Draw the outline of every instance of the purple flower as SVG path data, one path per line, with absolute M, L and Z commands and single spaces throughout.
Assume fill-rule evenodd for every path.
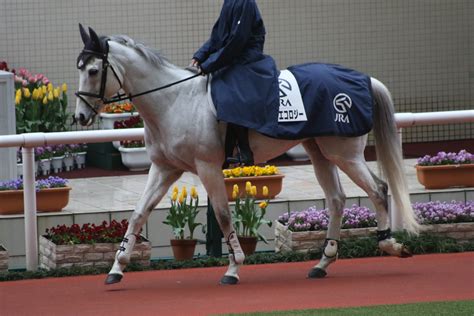
M 474 155 L 470 153 L 465 150 L 461 150 L 458 154 L 451 152 L 447 153 L 442 151 L 435 156 L 431 156 L 427 155 L 418 159 L 417 164 L 421 166 L 443 165 L 462 164 L 469 164 L 474 163 Z
M 46 179 L 37 180 L 35 184 L 36 191 L 47 188 L 51 188 L 66 187 L 68 180 L 58 177 L 51 176 Z M 11 190 L 23 190 L 23 178 L 13 180 L 4 182 L 0 182 L 0 191 Z

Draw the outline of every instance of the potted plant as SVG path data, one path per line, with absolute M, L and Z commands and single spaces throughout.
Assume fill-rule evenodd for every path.
M 110 104 L 105 107 L 103 112 L 100 113 L 100 117 L 101 119 L 100 123 L 101 129 L 114 129 L 115 122 L 118 121 L 130 118 L 131 117 L 135 117 L 139 115 L 135 108 L 131 102 L 124 102 L 122 103 L 116 103 Z
M 46 179 L 37 180 L 35 184 L 36 188 L 37 210 L 39 212 L 59 212 L 69 203 L 69 192 L 72 188 L 66 185 L 68 180 L 51 176 Z M 23 179 L 19 178 L 18 179 L 4 182 L 0 182 L 0 215 L 20 214 L 24 212 L 23 191 Z
M 74 169 L 74 150 L 72 146 L 73 145 L 66 145 L 65 148 L 63 161 L 64 165 L 65 171 L 70 171 Z
M 123 164 L 132 171 L 141 171 L 149 169 L 151 165 L 151 161 L 146 150 L 144 141 L 140 140 L 141 141 L 120 141 L 118 149 L 120 151 Z M 134 116 L 124 120 L 115 122 L 114 127 L 115 129 L 132 128 L 140 128 L 144 127 L 144 123 L 140 116 Z
M 183 187 L 181 193 L 179 193 L 179 188 L 175 186 L 172 193 L 171 200 L 171 205 L 165 220 L 163 223 L 172 227 L 174 238 L 170 240 L 175 259 L 179 261 L 188 260 L 193 258 L 197 241 L 194 237 L 194 230 L 202 224 L 196 222 L 196 218 L 199 212 L 198 208 L 199 198 L 195 187 L 191 188 L 189 199 L 188 198 L 186 187 Z M 188 229 L 189 235 L 185 237 L 186 226 Z
M 0 273 L 8 271 L 8 264 L 9 258 L 8 251 L 1 243 L 0 246 Z
M 73 144 L 69 145 L 70 150 L 72 153 L 77 169 L 82 169 L 85 167 L 87 151 L 87 146 L 84 142 L 83 144 Z
M 35 158 L 36 156 L 39 162 L 39 167 L 41 170 L 43 175 L 45 176 L 50 174 L 51 168 L 51 162 L 53 155 L 53 150 L 51 146 L 47 146 L 43 147 L 39 147 L 35 148 Z
M 417 177 L 420 183 L 424 185 L 426 189 L 442 189 L 452 187 L 474 187 L 474 155 L 462 149 L 459 153 L 449 152 L 450 153 L 440 152 L 434 156 L 427 155 L 418 159 L 416 167 L 417 173 Z
M 63 169 L 63 160 L 65 156 L 65 153 L 66 149 L 65 145 L 59 144 L 60 145 L 53 146 L 52 159 L 51 163 L 52 167 L 53 173 L 58 173 L 62 171 Z
M 54 87 L 47 77 L 42 74 L 34 74 L 23 68 L 15 72 L 15 106 L 17 134 L 37 132 L 59 132 L 67 130 L 67 121 L 69 117 L 67 110 L 68 99 L 67 98 L 67 86 L 65 83 L 61 86 Z
M 263 185 L 262 192 L 262 196 L 267 198 L 267 199 L 259 203 L 256 202 L 257 191 L 257 187 L 252 185 L 252 183 L 248 181 L 245 186 L 245 193 L 241 196 L 239 187 L 236 183 L 233 188 L 232 197 L 235 201 L 235 206 L 232 215 L 234 227 L 240 243 L 245 255 L 249 255 L 255 252 L 257 241 L 261 240 L 267 243 L 267 241 L 265 237 L 259 233 L 259 228 L 265 224 L 270 227 L 272 226 L 272 222 L 264 218 L 269 201 L 268 199 L 269 191 L 267 187 Z
M 282 181 L 284 177 L 275 166 L 268 165 L 264 167 L 255 166 L 241 167 L 230 169 L 224 169 L 223 172 L 226 190 L 229 201 L 233 201 L 232 195 L 234 186 L 237 185 L 240 193 L 245 191 L 246 182 L 250 181 L 250 182 L 257 187 L 257 193 L 256 198 L 259 199 L 268 198 L 272 199 L 281 192 L 282 186 Z M 262 196 L 264 186 L 268 187 L 268 196 Z
M 81 226 L 74 224 L 70 226 L 60 225 L 46 230 L 46 234 L 40 237 L 40 267 L 47 269 L 52 269 L 64 267 L 79 266 L 108 266 L 112 264 L 115 258 L 115 255 L 126 232 L 128 225 L 126 219 L 119 222 L 113 220 L 110 222 L 103 221 L 100 225 L 86 223 Z M 132 261 L 145 266 L 150 266 L 151 248 L 151 243 L 141 235 L 135 244 L 132 255 Z

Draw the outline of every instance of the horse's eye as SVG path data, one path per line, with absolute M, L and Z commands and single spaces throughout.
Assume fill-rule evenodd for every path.
M 99 70 L 94 68 L 89 70 L 89 74 L 90 76 L 94 76 L 98 74 Z

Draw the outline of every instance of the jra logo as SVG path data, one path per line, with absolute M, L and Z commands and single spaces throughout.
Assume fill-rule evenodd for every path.
M 334 108 L 337 112 L 335 118 L 335 122 L 339 122 L 349 124 L 350 122 L 348 114 L 348 110 L 352 107 L 352 100 L 348 95 L 344 93 L 340 93 L 334 98 L 333 103 Z

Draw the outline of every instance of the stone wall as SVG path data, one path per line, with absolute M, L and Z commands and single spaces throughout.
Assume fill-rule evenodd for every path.
M 8 271 L 8 263 L 9 259 L 8 252 L 1 244 L 0 246 L 0 272 L 3 272 Z
M 40 267 L 48 270 L 53 269 L 67 267 L 78 266 L 82 267 L 91 266 L 102 267 L 111 265 L 114 261 L 116 252 L 120 247 L 120 243 L 105 243 L 87 244 L 65 245 L 57 245 L 40 235 Z M 151 243 L 147 241 L 136 244 L 132 253 L 131 261 L 147 267 L 150 265 L 151 251 Z
M 277 221 L 275 223 L 275 252 L 284 252 L 288 251 L 307 252 L 311 250 L 319 250 L 324 243 L 326 236 L 326 231 L 317 231 L 293 232 L 287 229 L 288 228 Z M 423 224 L 424 232 L 452 238 L 462 242 L 470 241 L 474 240 L 474 223 L 456 223 L 454 224 L 446 224 L 424 225 Z M 356 237 L 364 237 L 373 236 L 375 239 L 376 231 L 376 227 L 370 228 L 348 229 L 341 230 L 341 239 Z

